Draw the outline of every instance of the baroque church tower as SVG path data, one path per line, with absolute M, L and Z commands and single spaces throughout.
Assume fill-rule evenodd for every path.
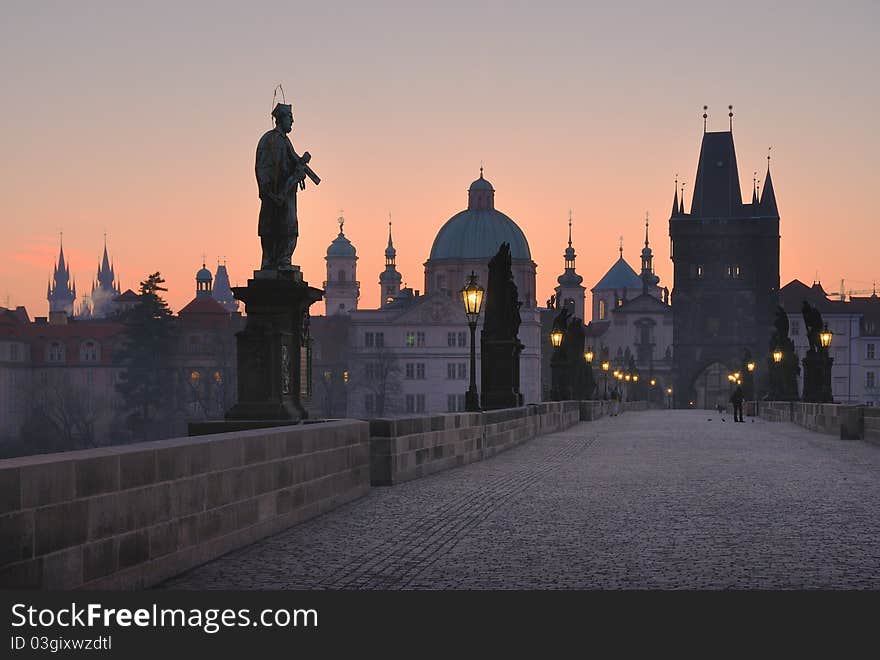
M 50 312 L 65 312 L 68 317 L 73 316 L 73 309 L 76 298 L 76 286 L 74 281 L 71 287 L 70 269 L 66 263 L 63 251 L 63 240 L 61 241 L 58 261 L 55 266 L 52 278 L 47 288 L 47 297 Z
M 391 230 L 391 222 L 389 218 L 389 223 L 388 244 L 385 251 L 385 270 L 379 275 L 380 293 L 380 308 L 384 308 L 393 301 L 394 297 L 400 293 L 401 288 L 402 276 L 396 269 L 396 251 L 393 245 Z
M 359 297 L 359 283 L 356 276 L 356 267 L 357 257 L 355 248 L 344 234 L 344 217 L 340 216 L 338 220 L 340 229 L 338 235 L 328 247 L 325 258 L 327 270 L 327 278 L 324 283 L 325 315 L 330 316 L 334 314 L 346 314 L 357 309 L 357 304 Z
M 585 288 L 582 284 L 584 278 L 575 272 L 576 254 L 572 244 L 572 221 L 570 212 L 568 226 L 569 230 L 568 241 L 568 246 L 564 252 L 564 273 L 557 278 L 558 285 L 555 289 L 558 308 L 567 307 L 575 317 L 585 320 Z
M 677 185 L 669 225 L 674 276 L 672 306 L 674 314 L 673 349 L 676 375 L 675 400 L 677 406 L 686 408 L 692 400 L 698 406 L 713 407 L 717 398 L 725 396 L 726 387 L 713 386 L 717 374 L 739 369 L 746 349 L 759 364 L 764 363 L 779 297 L 779 215 L 768 163 L 763 193 L 759 198 L 754 190 L 751 203 L 743 204 L 732 132 L 732 106 L 730 116 L 731 131 L 708 132 L 704 113 L 704 130 L 690 212 L 685 214 L 683 196 L 679 205 Z

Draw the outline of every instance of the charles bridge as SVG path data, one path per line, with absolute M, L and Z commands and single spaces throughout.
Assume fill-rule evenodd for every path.
M 646 409 L 646 403 L 626 404 L 622 415 L 610 416 L 607 402 L 562 401 L 498 411 L 367 421 L 346 420 L 219 434 L 0 461 L 0 586 L 48 589 L 126 589 L 156 586 L 175 589 L 729 588 L 880 588 L 880 555 L 877 551 L 880 499 L 880 416 L 868 408 L 827 404 L 766 403 L 742 425 L 715 411 Z

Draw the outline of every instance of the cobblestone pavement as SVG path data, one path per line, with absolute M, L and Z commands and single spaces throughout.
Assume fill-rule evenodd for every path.
M 756 421 L 737 424 L 710 411 L 648 411 L 582 423 L 566 431 L 538 438 L 491 459 L 393 487 L 373 489 L 369 496 L 165 582 L 166 589 L 574 589 L 880 588 L 880 446 L 810 432 L 791 424 Z

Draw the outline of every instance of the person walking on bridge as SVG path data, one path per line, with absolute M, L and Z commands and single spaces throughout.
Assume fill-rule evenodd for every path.
M 743 389 L 741 385 L 737 385 L 737 386 L 731 395 L 730 400 L 733 404 L 734 414 L 734 422 L 744 422 L 743 415 L 743 402 L 745 397 Z

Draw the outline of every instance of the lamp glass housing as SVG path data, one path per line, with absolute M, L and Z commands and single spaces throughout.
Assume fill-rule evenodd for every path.
M 587 363 L 591 363 L 594 357 L 594 352 L 593 354 L 592 350 L 588 349 L 584 354 L 584 357 Z
M 783 352 L 779 349 L 777 349 L 773 351 L 772 356 L 775 363 L 781 363 L 783 356 Z
M 747 366 L 747 369 L 750 373 L 755 371 L 756 365 L 754 361 L 749 361 L 746 366 Z
M 476 274 L 472 271 L 465 286 L 460 291 L 468 322 L 472 324 L 476 323 L 480 313 L 485 290 L 478 284 Z
M 552 344 L 554 348 L 558 348 L 561 344 L 564 337 L 564 333 L 560 330 L 556 329 L 558 330 L 553 330 L 550 334 L 550 339 Z
M 823 348 L 828 348 L 830 345 L 832 340 L 833 334 L 831 330 L 829 330 L 827 324 L 825 324 L 824 329 L 820 334 L 820 343 Z

